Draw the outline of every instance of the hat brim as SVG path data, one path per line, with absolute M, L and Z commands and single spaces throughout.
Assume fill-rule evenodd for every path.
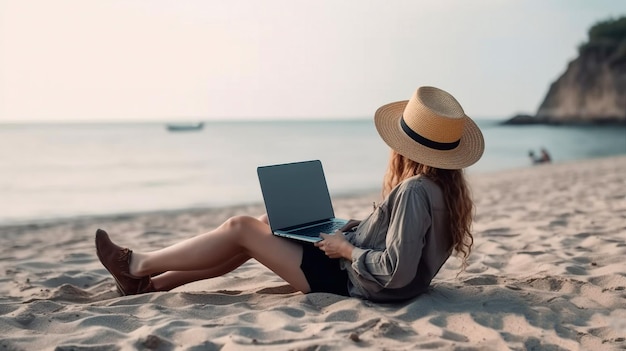
M 429 166 L 444 169 L 460 169 L 468 167 L 477 162 L 481 157 L 484 151 L 484 141 L 482 133 L 476 124 L 470 117 L 466 116 L 463 132 L 458 146 L 451 150 L 438 150 L 420 144 L 412 139 L 402 130 L 400 121 L 408 100 L 387 104 L 379 108 L 375 114 L 375 124 L 379 134 L 386 144 L 400 154 L 416 162 Z

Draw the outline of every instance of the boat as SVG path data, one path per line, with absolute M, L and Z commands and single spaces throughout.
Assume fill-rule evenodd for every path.
M 197 123 L 175 123 L 167 124 L 166 126 L 168 131 L 198 131 L 203 129 L 204 123 L 205 122 L 199 122 Z

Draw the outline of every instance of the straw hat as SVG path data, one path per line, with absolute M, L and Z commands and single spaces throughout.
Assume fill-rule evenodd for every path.
M 459 169 L 467 167 L 478 161 L 484 152 L 484 140 L 480 130 L 473 120 L 466 116 L 461 106 L 453 96 L 437 87 L 419 87 L 410 100 L 391 103 L 380 107 L 375 114 L 375 125 L 382 139 L 393 149 L 400 154 L 412 160 L 425 165 L 443 169 Z

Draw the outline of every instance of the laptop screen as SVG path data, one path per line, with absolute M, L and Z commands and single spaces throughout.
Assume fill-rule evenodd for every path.
M 309 161 L 258 167 L 257 171 L 270 224 L 273 230 L 283 229 L 312 222 L 334 218 L 334 214 L 331 201 L 321 163 L 319 160 Z

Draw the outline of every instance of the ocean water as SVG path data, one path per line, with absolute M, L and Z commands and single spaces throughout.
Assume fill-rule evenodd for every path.
M 67 217 L 244 204 L 262 201 L 256 173 L 256 166 L 313 159 L 321 159 L 332 196 L 369 191 L 378 191 L 386 167 L 389 151 L 378 135 L 371 120 L 347 121 L 313 121 L 207 122 L 203 130 L 195 132 L 168 132 L 163 123 L 45 124 L 0 125 L 0 225 L 38 221 Z M 485 136 L 486 148 L 483 158 L 468 170 L 471 174 L 530 166 L 528 151 L 546 147 L 555 162 L 559 162 L 621 154 L 626 154 L 626 127 L 502 126 L 491 120 L 477 120 Z

